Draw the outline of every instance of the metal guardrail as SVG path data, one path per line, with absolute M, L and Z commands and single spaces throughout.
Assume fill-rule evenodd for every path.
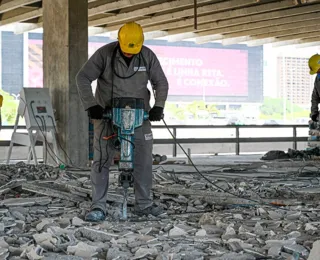
M 236 156 L 240 154 L 240 143 L 249 143 L 272 142 L 293 142 L 293 149 L 297 149 L 297 142 L 306 142 L 308 137 L 297 137 L 297 128 L 307 128 L 308 130 L 308 125 L 167 125 L 175 137 L 177 136 L 177 129 L 235 129 L 235 137 L 229 138 L 177 138 L 176 141 L 181 144 L 189 144 L 222 143 L 235 143 Z M 273 129 L 280 128 L 292 128 L 292 136 L 286 137 L 256 137 L 252 138 L 248 137 L 240 137 L 240 129 L 244 129 L 246 128 L 260 129 L 273 128 Z M 172 153 L 175 158 L 177 155 L 177 144 L 173 138 L 168 138 L 164 139 L 154 139 L 154 144 L 173 144 L 173 151 Z M 10 146 L 10 141 L 6 140 L 0 141 L 0 146 Z M 166 129 L 166 126 L 162 125 L 155 125 L 151 127 L 154 129 Z M 13 130 L 13 126 L 2 126 L 2 130 Z M 18 126 L 18 129 L 26 129 L 25 126 Z M 41 142 L 37 142 L 36 145 L 41 145 Z
M 235 137 L 231 138 L 176 138 L 176 141 L 172 138 L 168 139 L 154 139 L 154 144 L 173 144 L 173 151 L 172 153 L 175 158 L 177 155 L 177 142 L 181 144 L 191 144 L 198 143 L 196 144 L 213 143 L 235 143 L 236 156 L 240 154 L 240 143 L 249 143 L 272 142 L 293 142 L 293 149 L 297 149 L 297 142 L 306 142 L 308 137 L 297 137 L 297 128 L 307 128 L 308 130 L 309 125 L 219 125 L 215 126 L 207 125 L 167 125 L 172 130 L 172 134 L 176 137 L 177 135 L 177 129 L 200 129 L 235 129 Z M 258 137 L 252 138 L 244 137 L 240 137 L 240 129 L 244 129 L 246 128 L 256 129 L 277 128 L 292 128 L 292 136 L 286 137 Z M 154 129 L 166 129 L 166 126 L 158 125 L 151 127 Z

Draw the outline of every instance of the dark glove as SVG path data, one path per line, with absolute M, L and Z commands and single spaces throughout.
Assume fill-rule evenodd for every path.
M 319 111 L 318 113 L 311 115 L 311 117 L 312 121 L 317 122 L 318 121 Z
M 96 105 L 91 107 L 87 109 L 88 113 L 88 116 L 92 119 L 102 119 L 103 115 L 103 113 L 104 109 L 99 105 Z
M 163 108 L 161 107 L 154 106 L 149 112 L 149 120 L 152 121 L 160 121 L 163 117 Z

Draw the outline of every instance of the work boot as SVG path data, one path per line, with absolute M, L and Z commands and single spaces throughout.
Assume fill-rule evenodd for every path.
M 144 209 L 140 209 L 140 208 L 136 206 L 135 209 L 135 214 L 139 216 L 150 215 L 156 216 L 160 216 L 166 214 L 165 210 L 160 206 L 153 203 L 152 205 Z
M 85 217 L 85 221 L 92 222 L 100 222 L 105 220 L 106 216 L 106 215 L 102 210 L 97 208 L 98 209 L 93 209 L 89 212 L 87 213 Z

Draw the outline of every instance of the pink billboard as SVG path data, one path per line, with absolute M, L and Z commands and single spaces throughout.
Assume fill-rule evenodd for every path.
M 247 51 L 231 49 L 220 49 L 185 47 L 161 46 L 148 45 L 156 54 L 169 81 L 169 95 L 204 96 L 248 96 L 248 56 Z M 42 40 L 29 40 L 29 87 L 43 87 L 42 57 Z M 89 42 L 89 57 L 99 48 L 106 43 Z
M 248 56 L 247 51 L 230 49 L 231 50 L 222 49 L 183 47 L 161 46 L 153 46 L 147 46 L 156 53 L 169 82 L 169 95 L 188 95 L 225 96 L 248 96 Z

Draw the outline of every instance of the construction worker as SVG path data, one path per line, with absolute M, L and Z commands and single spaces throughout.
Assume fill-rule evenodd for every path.
M 168 81 L 156 56 L 150 49 L 143 45 L 144 41 L 143 31 L 140 25 L 134 22 L 129 22 L 122 26 L 118 33 L 118 41 L 107 44 L 97 50 L 79 71 L 76 78 L 79 94 L 83 105 L 89 116 L 94 122 L 94 155 L 91 173 L 92 193 L 92 204 L 90 212 L 85 217 L 87 221 L 95 222 L 104 220 L 106 216 L 106 206 L 109 177 L 109 169 L 115 151 L 111 141 L 102 140 L 102 136 L 109 136 L 112 132 L 111 126 L 102 119 L 104 108 L 111 107 L 111 100 L 115 97 L 121 97 L 144 98 L 145 107 L 149 113 L 149 121 L 145 121 L 142 127 L 135 130 L 134 169 L 135 211 L 136 215 L 150 215 L 158 216 L 164 213 L 164 209 L 160 205 L 156 205 L 151 199 L 152 177 L 152 152 L 153 140 L 150 121 L 158 121 L 162 119 L 163 111 L 168 92 Z M 155 105 L 150 108 L 150 91 L 146 88 L 149 79 L 155 93 Z M 94 96 L 92 92 L 91 83 L 97 79 L 97 88 Z
M 317 74 L 314 85 L 314 88 L 312 93 L 311 106 L 311 112 L 310 116 L 312 120 L 312 121 L 316 122 L 318 121 L 319 111 L 318 105 L 320 102 L 320 56 L 319 54 L 315 54 L 310 58 L 308 63 L 309 65 L 310 71 L 310 75 L 314 75 Z

